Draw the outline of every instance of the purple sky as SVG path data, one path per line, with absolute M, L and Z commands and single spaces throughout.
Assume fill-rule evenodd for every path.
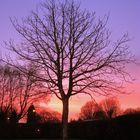
M 132 48 L 132 50 L 135 54 L 136 56 L 140 58 L 140 51 L 138 51 L 139 46 L 140 42 L 139 40 L 140 34 L 140 27 L 139 29 L 140 23 L 140 19 L 139 15 L 140 11 L 140 1 L 138 0 L 79 0 L 81 3 L 81 7 L 86 9 L 90 11 L 96 11 L 97 15 L 97 17 L 103 17 L 105 14 L 110 13 L 109 21 L 108 22 L 108 26 L 110 29 L 112 33 L 113 38 L 116 38 L 121 37 L 122 34 L 128 32 L 130 37 L 132 38 L 132 41 L 129 43 Z M 29 15 L 31 10 L 35 9 L 37 4 L 41 1 L 44 1 L 42 0 L 0 0 L 0 45 L 3 40 L 9 40 L 9 38 L 13 38 L 16 40 L 17 35 L 10 22 L 10 17 L 14 17 L 14 16 L 20 19 Z
M 85 8 L 90 11 L 96 11 L 97 18 L 98 16 L 103 17 L 105 14 L 110 13 L 109 22 L 108 20 L 108 25 L 107 25 L 112 33 L 112 38 L 116 39 L 122 36 L 122 34 L 128 32 L 130 37 L 132 40 L 128 43 L 131 47 L 132 53 L 135 54 L 136 58 L 138 58 L 139 63 L 140 61 L 140 0 L 79 0 L 81 3 L 81 8 Z M 0 50 L 3 55 L 5 51 L 2 47 L 3 41 L 8 41 L 10 38 L 15 40 L 18 41 L 17 39 L 18 35 L 12 26 L 10 22 L 10 17 L 14 17 L 14 16 L 20 19 L 29 15 L 31 10 L 35 9 L 37 4 L 44 0 L 0 0 Z M 132 101 L 129 102 L 133 106 L 140 106 L 140 103 L 137 102 L 139 101 L 137 97 L 140 99 L 140 95 L 138 96 L 140 90 L 140 67 L 136 66 L 130 66 L 128 69 L 136 79 L 136 80 L 131 88 L 135 88 L 135 95 L 134 93 L 136 99 Z M 130 100 L 130 97 L 125 97 L 126 100 Z M 135 102 L 136 105 L 132 104 Z

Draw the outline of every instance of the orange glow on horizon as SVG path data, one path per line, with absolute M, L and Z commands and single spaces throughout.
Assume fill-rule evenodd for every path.
M 138 83 L 134 83 L 136 84 L 131 84 L 127 85 L 127 91 L 128 91 L 132 92 L 130 94 L 126 94 L 124 95 L 120 94 L 117 96 L 120 102 L 121 107 L 122 109 L 131 108 L 135 108 L 140 107 L 140 93 L 139 95 L 140 88 Z M 79 115 L 81 107 L 88 101 L 92 99 L 89 96 L 85 95 L 81 94 L 83 95 L 72 96 L 74 97 L 70 98 L 69 111 L 69 120 L 72 119 L 77 119 Z M 57 97 L 53 96 L 50 101 L 50 102 L 47 103 L 43 102 L 40 103 L 40 107 L 45 108 L 43 109 L 47 108 L 56 111 L 60 113 L 62 113 L 62 104 L 61 102 Z M 107 97 L 100 96 L 96 96 L 95 99 L 98 103 L 99 102 L 103 99 Z

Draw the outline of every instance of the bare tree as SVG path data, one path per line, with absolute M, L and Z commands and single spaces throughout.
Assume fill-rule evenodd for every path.
M 105 119 L 106 117 L 106 115 L 101 106 L 94 101 L 89 101 L 84 105 L 82 106 L 81 111 L 79 117 L 80 120 L 92 120 L 101 119 Z
M 39 102 L 41 100 L 46 100 L 46 102 L 49 98 L 49 94 L 45 94 L 46 92 L 49 93 L 46 89 L 43 83 L 38 82 L 40 81 L 36 81 L 36 79 L 32 76 L 35 71 L 35 69 L 29 68 L 31 69 L 26 70 L 26 74 L 24 73 L 20 73 L 20 76 L 18 80 L 19 87 L 18 92 L 18 97 L 17 97 L 15 102 L 17 106 L 18 114 L 18 120 L 19 120 L 27 115 L 27 110 L 28 108 L 31 104 Z
M 12 111 L 14 104 L 15 101 L 18 95 L 17 88 L 18 90 L 17 80 L 18 82 L 18 76 L 17 76 L 15 71 L 10 68 L 9 66 L 5 65 L 1 65 L 0 68 L 0 107 L 1 111 L 6 112 L 4 113 L 8 115 L 8 113 Z
M 35 65 L 39 72 L 39 73 L 33 75 L 39 80 L 45 82 L 51 93 L 56 95 L 62 102 L 63 106 L 62 116 L 63 132 L 63 140 L 68 139 L 68 132 L 67 134 L 68 124 L 69 102 L 70 97 L 79 94 L 83 94 L 83 93 L 91 95 L 98 94 L 105 95 L 113 93 L 115 90 L 115 93 L 121 91 L 117 88 L 121 87 L 123 81 L 129 74 L 125 72 L 125 64 L 130 63 L 132 59 L 127 46 L 126 43 L 128 40 L 127 35 L 124 35 L 119 39 L 115 42 L 110 42 L 110 32 L 106 29 L 106 25 L 108 18 L 106 16 L 102 19 L 95 19 L 95 13 L 90 13 L 85 10 L 81 10 L 79 4 L 74 3 L 74 1 L 69 1 L 65 0 L 67 1 L 59 2 L 51 1 L 41 4 L 37 12 L 32 12 L 30 16 L 25 19 L 23 19 L 21 24 L 15 19 L 12 20 L 12 23 L 17 32 L 21 35 L 22 39 L 21 45 L 16 44 L 11 41 L 9 45 L 11 50 L 12 50 L 21 58 L 19 62 L 26 63 L 30 63 Z M 21 71 L 24 69 L 20 69 Z
M 7 65 L 3 65 L 5 64 L 1 65 L 0 82 L 0 108 L 3 113 L 9 118 L 8 115 L 15 110 L 16 110 L 17 114 L 17 122 L 27 114 L 27 109 L 34 101 L 34 103 L 40 99 L 48 99 L 48 96 L 45 95 L 46 90 L 43 85 L 42 83 L 36 81 L 34 77 L 32 77 L 33 70 L 30 68 L 26 74 L 21 73 L 20 71 Z
M 104 99 L 101 103 L 102 107 L 108 118 L 110 118 L 110 119 L 117 116 L 118 115 L 119 115 L 121 108 L 120 110 L 120 105 L 118 99 L 115 97 L 111 97 Z

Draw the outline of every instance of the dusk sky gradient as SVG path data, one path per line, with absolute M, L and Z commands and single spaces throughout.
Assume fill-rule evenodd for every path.
M 121 37 L 123 34 L 128 32 L 129 36 L 131 40 L 128 44 L 130 47 L 130 49 L 135 56 L 138 62 L 140 63 L 140 0 L 76 0 L 81 2 L 81 9 L 86 9 L 90 11 L 96 12 L 97 19 L 99 17 L 103 17 L 104 15 L 109 13 L 109 20 L 107 26 L 110 30 L 112 34 L 112 39 L 116 39 Z M 20 19 L 30 15 L 30 11 L 36 9 L 37 4 L 44 0 L 0 0 L 0 54 L 4 56 L 7 51 L 3 48 L 4 44 L 3 41 L 7 41 L 10 39 L 12 39 L 18 42 L 18 35 L 12 26 L 11 22 L 10 21 L 10 17 L 17 17 L 20 21 Z M 122 108 L 135 107 L 140 107 L 140 66 L 132 65 L 131 65 L 127 67 L 128 72 L 135 78 L 135 81 L 131 84 L 126 84 L 126 88 L 128 91 L 132 91 L 132 94 L 128 95 L 120 95 L 117 97 L 121 100 L 120 101 Z M 76 116 L 79 112 L 81 107 L 86 101 L 90 100 L 90 97 L 81 96 L 77 95 L 79 96 L 74 97 L 71 99 L 70 110 L 70 116 L 72 117 Z M 61 105 L 59 101 L 55 98 L 52 99 L 52 100 L 47 106 L 52 108 L 57 111 L 61 112 Z M 105 97 L 101 97 L 99 96 L 94 98 L 98 101 Z M 46 106 L 45 102 L 40 104 L 45 107 Z

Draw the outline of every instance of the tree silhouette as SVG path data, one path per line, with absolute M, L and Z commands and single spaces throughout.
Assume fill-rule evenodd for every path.
M 118 99 L 114 97 L 110 97 L 105 99 L 101 102 L 102 106 L 102 107 L 108 118 L 110 118 L 110 119 L 117 116 L 120 112 L 121 108 L 120 110 L 120 105 Z
M 9 113 L 7 112 L 11 112 L 13 108 L 14 103 L 18 95 L 18 90 L 17 92 L 18 88 L 18 75 L 17 75 L 15 70 L 14 70 L 10 67 L 7 65 L 0 65 L 0 107 L 3 113 L 4 111 L 6 115 L 7 114 Z
M 28 108 L 27 119 L 27 123 L 32 124 L 32 123 L 36 123 L 36 111 L 34 105 L 32 105 Z
M 125 64 L 132 62 L 132 59 L 126 44 L 128 38 L 126 34 L 119 39 L 115 42 L 110 42 L 110 33 L 106 27 L 108 17 L 105 16 L 103 19 L 96 19 L 95 14 L 81 9 L 79 4 L 78 4 L 73 1 L 68 1 L 58 2 L 50 0 L 42 4 L 39 8 L 40 10 L 32 12 L 30 16 L 25 19 L 23 19 L 21 25 L 16 19 L 12 19 L 12 24 L 16 30 L 21 36 L 23 38 L 21 44 L 18 45 L 11 41 L 7 44 L 22 60 L 20 59 L 21 64 L 31 63 L 38 69 L 38 73 L 32 75 L 40 81 L 45 82 L 47 86 L 51 93 L 56 95 L 62 102 L 63 106 L 62 116 L 63 132 L 63 140 L 68 139 L 68 124 L 69 102 L 70 97 L 75 95 L 84 93 L 90 95 L 99 94 L 103 95 L 107 95 L 115 92 L 120 92 L 120 81 L 122 82 L 128 75 L 125 70 Z M 19 67 L 20 70 L 25 72 L 23 67 Z M 118 78 L 116 81 L 116 77 Z
M 18 107 L 17 106 L 18 110 L 18 119 L 20 119 L 24 117 L 26 114 L 27 116 L 27 108 L 29 108 L 30 104 L 31 106 L 33 102 L 35 103 L 40 101 L 38 100 L 46 100 L 46 102 L 49 98 L 49 94 L 43 94 L 47 92 L 48 92 L 44 86 L 43 83 L 41 83 L 35 79 L 32 75 L 37 71 L 32 67 L 27 66 L 26 70 L 26 74 L 22 72 L 20 74 L 19 81 L 18 79 L 19 85 L 18 96 L 16 101 L 14 102 L 16 103 Z
M 36 101 L 36 103 L 39 99 L 43 99 L 45 100 L 49 99 L 49 96 L 47 96 L 43 93 L 47 92 L 46 89 L 43 84 L 37 81 L 36 80 L 32 75 L 35 71 L 35 70 L 33 67 L 29 66 L 26 68 L 26 74 L 22 72 L 15 68 L 5 64 L 1 64 L 0 67 L 0 107 L 3 113 L 4 111 L 6 115 L 7 114 L 11 113 L 15 108 L 17 111 L 17 121 L 18 121 L 26 115 L 27 115 L 27 109 L 32 103 Z
M 0 109 L 0 123 L 7 123 L 7 112 L 4 112 L 3 109 Z
M 18 115 L 15 109 L 10 113 L 9 120 L 9 122 L 13 124 L 19 123 L 18 122 Z
M 90 101 L 88 102 L 84 105 L 82 106 L 81 111 L 79 117 L 79 119 L 84 120 L 92 120 L 101 119 L 105 119 L 106 117 L 106 115 L 101 106 L 94 101 Z

